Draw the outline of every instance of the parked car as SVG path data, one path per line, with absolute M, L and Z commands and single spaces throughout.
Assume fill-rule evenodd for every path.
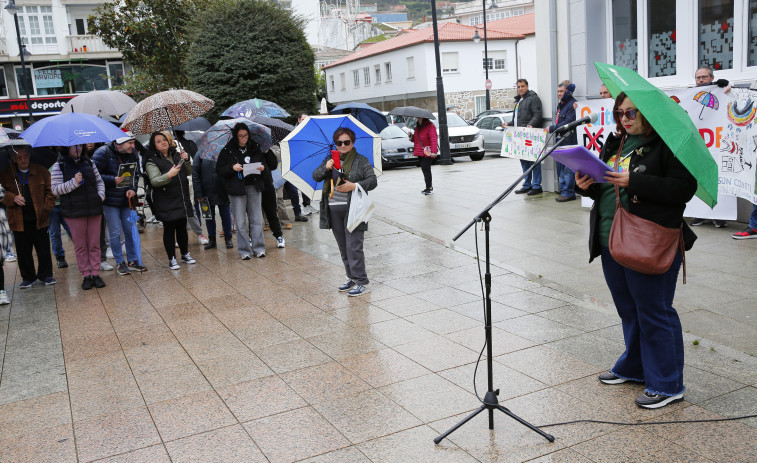
M 382 111 L 382 113 L 386 118 L 387 122 L 391 125 L 395 125 L 399 127 L 401 127 L 405 126 L 407 117 L 395 115 L 391 115 L 386 111 Z
M 508 111 L 510 112 L 484 116 L 475 123 L 475 126 L 480 130 L 484 140 L 484 146 L 487 151 L 495 151 L 499 154 L 502 145 L 504 129 L 502 127 L 502 123 L 512 124 L 514 112 L 512 111 Z
M 483 138 L 478 128 L 470 125 L 458 115 L 453 112 L 447 112 L 447 123 L 449 139 L 451 157 L 469 156 L 474 162 L 483 159 L 485 152 Z M 436 126 L 438 134 L 438 113 L 433 113 L 436 118 L 431 120 Z
M 409 139 L 407 133 L 399 127 L 395 125 L 390 125 L 380 132 L 382 163 L 383 167 L 391 167 L 407 165 L 417 165 L 419 159 L 413 155 L 413 144 Z
M 491 109 L 483 111 L 477 115 L 473 118 L 466 121 L 470 124 L 473 125 L 481 118 L 485 116 L 503 113 L 512 112 L 512 110 L 506 109 L 499 108 L 495 109 Z

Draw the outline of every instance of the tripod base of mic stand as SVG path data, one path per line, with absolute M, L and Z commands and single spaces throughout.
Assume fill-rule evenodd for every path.
M 545 438 L 550 442 L 554 442 L 555 438 L 519 417 L 503 406 L 499 405 L 497 397 L 498 391 L 490 391 L 486 393 L 483 405 L 455 425 L 443 434 L 434 439 L 434 443 L 438 444 L 445 438 L 479 414 L 485 410 L 489 410 L 489 429 L 494 429 L 494 409 L 499 410 Z

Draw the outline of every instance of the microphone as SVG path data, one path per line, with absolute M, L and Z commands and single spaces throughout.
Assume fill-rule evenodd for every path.
M 591 113 L 591 114 L 583 118 L 562 126 L 554 130 L 555 133 L 564 133 L 572 131 L 577 127 L 584 124 L 589 123 L 596 123 L 598 119 L 598 115 L 595 113 Z

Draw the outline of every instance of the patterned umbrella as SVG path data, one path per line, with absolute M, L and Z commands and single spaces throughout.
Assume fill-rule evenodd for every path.
M 293 131 L 295 127 L 277 119 L 260 116 L 254 116 L 251 120 L 256 123 L 264 125 L 270 129 L 272 138 L 274 144 L 279 144 L 287 135 Z
M 708 91 L 701 91 L 696 94 L 693 99 L 704 106 L 700 112 L 699 119 L 703 121 L 702 115 L 704 108 L 710 108 L 715 110 L 719 110 L 719 101 L 715 95 Z
M 187 90 L 170 90 L 155 94 L 138 103 L 129 113 L 122 126 L 124 130 L 129 130 L 135 134 L 149 134 L 156 131 L 166 130 L 198 117 L 213 108 L 214 102 L 198 93 Z
M 102 90 L 100 91 L 94 91 L 82 94 L 70 100 L 61 111 L 61 113 L 74 112 L 96 115 L 97 116 L 119 116 L 129 112 L 137 103 L 130 97 L 124 93 L 117 91 Z M 114 122 L 110 119 L 109 122 Z
M 197 144 L 201 159 L 213 161 L 217 161 L 218 156 L 225 145 L 231 140 L 232 134 L 232 129 L 237 123 L 242 122 L 249 127 L 252 140 L 258 144 L 263 152 L 267 151 L 273 144 L 270 129 L 260 124 L 251 121 L 245 118 L 235 118 L 237 119 L 223 120 L 219 121 L 204 133 Z
M 256 116 L 273 117 L 281 118 L 290 116 L 291 115 L 278 105 L 270 101 L 255 98 L 236 103 L 223 112 L 220 116 L 236 118 L 242 117 L 250 119 Z

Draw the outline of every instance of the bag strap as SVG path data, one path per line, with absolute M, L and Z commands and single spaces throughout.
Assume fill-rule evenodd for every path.
M 620 159 L 622 155 L 622 150 L 627 137 L 625 134 L 621 140 L 621 141 L 616 157 L 614 164 L 614 169 L 616 172 L 618 171 Z M 616 183 L 614 185 L 616 197 L 616 211 L 620 206 L 622 208 L 619 193 L 619 187 Z
M 684 286 L 686 283 L 686 269 L 685 248 L 683 234 L 683 225 L 681 225 L 680 233 L 679 238 L 679 248 L 682 255 L 683 278 L 683 281 L 682 279 Z

